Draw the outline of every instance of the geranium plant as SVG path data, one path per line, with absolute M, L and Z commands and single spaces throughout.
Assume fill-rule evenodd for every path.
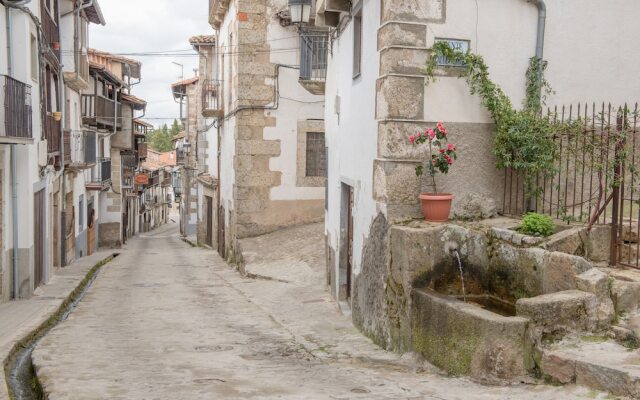
M 425 164 L 431 177 L 435 193 L 438 193 L 436 183 L 435 177 L 438 172 L 444 174 L 448 173 L 453 163 L 457 158 L 456 147 L 453 143 L 448 143 L 448 133 L 443 123 L 439 121 L 435 129 L 428 128 L 424 133 L 420 132 L 409 136 L 409 141 L 414 145 L 419 145 L 428 144 L 429 154 L 429 158 Z M 418 165 L 415 170 L 417 176 L 423 176 L 425 169 L 425 165 Z

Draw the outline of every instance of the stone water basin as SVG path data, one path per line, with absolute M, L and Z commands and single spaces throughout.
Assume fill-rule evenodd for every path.
M 455 297 L 442 294 L 429 289 L 414 289 L 412 293 L 413 300 L 412 325 L 412 340 L 414 349 L 439 368 L 455 375 L 468 375 L 479 380 L 492 382 L 499 381 L 512 381 L 525 376 L 532 365 L 526 332 L 528 319 L 514 315 L 516 309 L 510 309 L 505 302 L 488 295 L 471 295 L 465 303 Z M 506 315 L 501 315 L 486 308 L 499 309 Z

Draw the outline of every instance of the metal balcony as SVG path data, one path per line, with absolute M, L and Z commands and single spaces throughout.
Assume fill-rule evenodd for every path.
M 31 91 L 31 86 L 25 84 L 8 76 L 0 75 L 0 143 L 32 143 L 33 139 L 32 116 Z
M 204 80 L 202 88 L 203 105 L 202 116 L 209 118 L 222 118 L 224 115 L 222 95 L 222 86 L 220 81 L 214 80 Z
M 176 152 L 176 164 L 179 165 L 185 165 L 186 161 L 186 153 L 185 151 L 181 149 L 177 149 Z
M 47 1 L 41 0 L 41 27 L 44 41 L 52 50 L 57 60 L 52 60 L 55 61 L 60 60 L 60 37 L 58 20 L 57 15 L 57 4 L 53 10 L 49 10 L 45 4 Z M 54 43 L 57 43 L 57 51 L 54 47 Z
M 300 32 L 300 74 L 299 81 L 301 85 L 311 93 L 317 95 L 323 95 L 325 91 L 325 86 L 327 70 L 329 35 L 328 31 L 320 29 L 306 28 Z
M 89 181 L 86 185 L 86 190 L 102 191 L 106 190 L 110 187 L 111 183 L 111 159 L 99 158 L 95 166 L 91 171 L 91 177 Z
M 138 152 L 138 157 L 140 160 L 144 160 L 147 158 L 148 154 L 148 143 L 146 142 L 139 142 L 137 146 Z
M 93 167 L 97 161 L 97 134 L 93 131 L 65 131 L 65 164 L 67 164 L 70 169 L 85 169 Z

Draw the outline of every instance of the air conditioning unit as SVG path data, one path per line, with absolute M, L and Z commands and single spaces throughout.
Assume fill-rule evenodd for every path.
M 46 139 L 45 139 L 38 142 L 38 149 L 37 147 L 38 155 L 38 166 L 43 167 L 47 166 L 48 162 L 48 144 Z

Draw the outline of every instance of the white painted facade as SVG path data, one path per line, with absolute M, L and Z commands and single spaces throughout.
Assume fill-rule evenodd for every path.
M 535 56 L 538 10 L 534 2 L 494 0 L 445 0 L 428 2 L 383 0 L 362 0 L 362 72 L 359 78 L 352 79 L 354 50 L 353 23 L 348 13 L 340 13 L 344 24 L 332 43 L 327 76 L 325 119 L 329 166 L 328 208 L 325 225 L 329 245 L 336 253 L 332 265 L 335 289 L 345 282 L 340 282 L 341 183 L 354 187 L 355 199 L 354 208 L 353 273 L 356 277 L 362 269 L 362 255 L 372 222 L 379 212 L 386 214 L 386 203 L 374 200 L 373 163 L 378 157 L 378 121 L 376 114 L 376 84 L 381 75 L 380 53 L 385 50 L 379 42 L 379 32 L 385 25 L 396 23 L 416 24 L 410 17 L 384 18 L 385 7 L 411 9 L 426 13 L 444 6 L 444 21 L 418 22 L 427 27 L 424 43 L 397 47 L 422 50 L 431 47 L 436 38 L 469 40 L 471 51 L 483 56 L 489 67 L 491 78 L 503 88 L 516 107 L 521 104 L 525 94 L 525 74 L 531 57 Z M 544 58 L 549 64 L 546 77 L 555 91 L 546 102 L 549 107 L 588 102 L 634 103 L 640 99 L 640 81 L 636 77 L 636 67 L 640 62 L 640 53 L 633 50 L 640 30 L 637 19 L 640 14 L 640 2 L 629 0 L 603 4 L 579 4 L 564 0 L 547 3 L 547 16 Z M 491 124 L 489 114 L 482 106 L 478 97 L 471 96 L 465 80 L 454 77 L 441 77 L 424 88 L 424 114 L 418 122 L 434 124 L 438 121 L 453 123 Z M 457 132 L 453 138 L 465 165 L 449 174 L 446 185 L 451 190 L 465 186 L 468 191 L 502 197 L 502 187 L 491 186 L 497 174 L 491 150 L 491 138 L 465 136 L 463 132 Z M 316 2 L 321 12 L 326 1 L 320 0 Z M 398 65 L 410 64 L 412 60 L 397 60 Z M 486 171 L 473 170 L 479 162 Z M 477 142 L 486 143 L 480 148 L 476 147 Z

